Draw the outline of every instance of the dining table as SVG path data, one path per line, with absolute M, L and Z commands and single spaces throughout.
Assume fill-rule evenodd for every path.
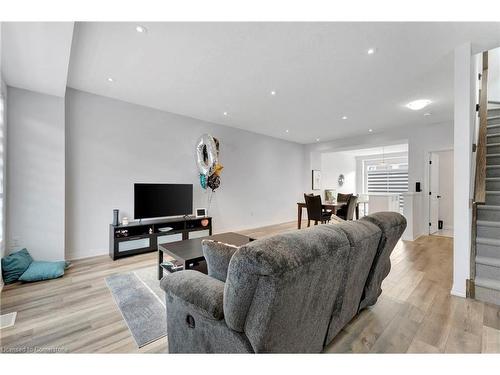
M 347 204 L 347 202 L 329 201 L 325 201 L 322 205 L 322 209 L 331 211 L 335 215 L 339 209 Z M 297 228 L 301 230 L 302 214 L 302 210 L 307 207 L 305 202 L 297 202 L 297 209 L 298 213 Z M 357 203 L 356 206 L 356 212 L 355 210 L 356 219 L 359 219 L 359 207 Z

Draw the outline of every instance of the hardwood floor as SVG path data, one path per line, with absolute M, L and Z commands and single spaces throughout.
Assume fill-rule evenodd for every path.
M 438 236 L 424 236 L 413 242 L 399 242 L 391 257 L 392 265 L 391 272 L 383 284 L 383 292 L 376 305 L 364 311 L 349 324 L 327 348 L 325 352 L 340 353 L 392 352 L 401 353 L 458 353 L 500 352 L 500 307 L 472 300 L 450 296 L 452 273 L 452 239 Z M 105 283 L 105 277 L 115 273 L 120 273 L 156 264 L 156 253 L 152 253 L 111 261 L 108 256 L 95 257 L 76 261 L 63 278 L 55 280 L 30 284 L 15 284 L 4 287 L 1 295 L 0 308 L 2 314 L 17 311 L 16 326 L 0 330 L 0 347 L 3 352 L 28 351 L 95 353 L 148 353 L 167 352 L 167 342 L 165 338 L 138 349 Z M 292 222 L 240 232 L 257 238 L 295 228 L 296 223 Z

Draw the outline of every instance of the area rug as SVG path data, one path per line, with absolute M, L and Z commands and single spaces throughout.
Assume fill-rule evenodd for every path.
M 138 347 L 140 348 L 161 338 L 167 336 L 166 312 L 164 302 L 164 293 L 160 287 L 159 282 L 156 277 L 156 267 L 149 267 L 144 269 L 140 269 L 133 272 L 112 275 L 106 278 L 107 285 Z

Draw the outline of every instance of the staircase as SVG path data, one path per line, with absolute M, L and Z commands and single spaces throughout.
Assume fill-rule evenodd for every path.
M 485 203 L 476 205 L 477 212 L 475 248 L 474 297 L 479 300 L 500 305 L 500 107 L 497 103 L 489 102 L 487 114 L 486 149 Z

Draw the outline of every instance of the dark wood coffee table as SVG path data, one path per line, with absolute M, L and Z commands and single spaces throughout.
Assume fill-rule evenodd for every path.
M 164 254 L 166 254 L 184 264 L 184 270 L 189 269 L 194 269 L 207 274 L 206 262 L 204 258 L 201 243 L 202 240 L 207 239 L 226 243 L 237 246 L 242 246 L 254 240 L 253 238 L 235 233 L 231 232 L 192 239 L 185 240 L 162 244 L 158 245 L 158 279 L 161 280 L 163 276 L 163 268 L 162 266 Z

